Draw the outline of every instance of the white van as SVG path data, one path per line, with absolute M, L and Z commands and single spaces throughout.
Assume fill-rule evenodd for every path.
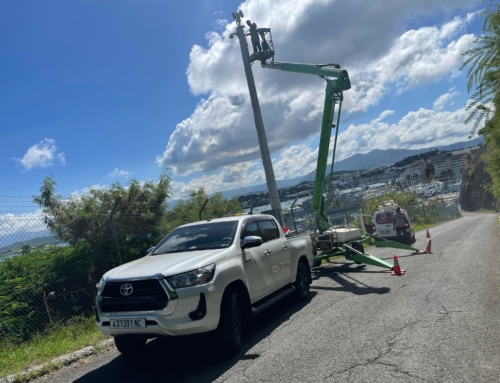
M 374 235 L 389 240 L 397 240 L 397 234 L 394 225 L 394 214 L 399 206 L 392 201 L 382 203 L 384 206 L 379 206 L 379 210 L 374 213 L 373 220 L 373 226 Z M 404 243 L 411 244 L 415 243 L 415 234 L 412 222 L 412 220 L 405 209 L 401 208 L 401 213 L 403 213 L 408 221 L 406 230 L 407 234 L 403 241 Z

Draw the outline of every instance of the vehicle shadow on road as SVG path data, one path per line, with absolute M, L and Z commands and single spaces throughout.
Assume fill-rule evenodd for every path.
M 245 369 L 245 360 L 253 360 L 259 358 L 260 354 L 251 351 L 254 346 L 264 340 L 277 328 L 294 314 L 304 308 L 318 292 L 311 292 L 308 300 L 302 303 L 295 303 L 292 296 L 287 297 L 256 316 L 252 320 L 251 328 L 247 331 L 243 351 L 232 357 L 224 356 L 218 349 L 217 339 L 211 334 L 207 334 L 192 336 L 167 338 L 163 337 L 152 340 L 147 344 L 143 354 L 134 358 L 126 357 L 119 355 L 108 363 L 90 372 L 75 381 L 79 383 L 110 382 L 130 383 L 142 382 L 212 382 L 241 361 Z
M 371 287 L 347 274 L 354 273 L 387 273 L 387 270 L 375 271 L 371 271 L 365 270 L 366 265 L 360 265 L 354 268 L 349 267 L 352 265 L 343 263 L 338 266 L 321 267 L 313 270 L 313 280 L 318 280 L 324 277 L 330 278 L 340 286 L 330 286 L 312 285 L 310 289 L 317 290 L 322 290 L 348 292 L 358 295 L 377 294 L 385 294 L 390 292 L 390 288 L 386 287 Z

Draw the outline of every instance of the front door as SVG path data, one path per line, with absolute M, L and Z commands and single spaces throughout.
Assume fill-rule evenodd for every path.
M 281 233 L 274 220 L 263 220 L 258 222 L 260 228 L 265 240 L 264 245 L 266 249 L 266 254 L 273 280 L 274 290 L 291 282 L 291 250 L 288 246 L 288 239 Z
M 243 258 L 249 291 L 250 299 L 253 302 L 273 291 L 275 284 L 275 280 L 270 257 L 269 256 L 267 243 L 264 243 L 258 247 L 248 248 L 243 250 Z M 247 224 L 243 230 L 241 240 L 247 236 L 258 236 L 264 239 L 257 222 L 254 221 Z

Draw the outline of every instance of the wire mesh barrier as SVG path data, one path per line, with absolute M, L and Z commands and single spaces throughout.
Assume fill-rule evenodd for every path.
M 93 315 L 96 290 L 95 286 L 105 272 L 118 264 L 109 226 L 104 225 L 100 228 L 106 241 L 81 241 L 71 244 L 50 235 L 45 218 L 42 214 L 30 214 L 29 217 L 9 215 L 0 217 L 0 340 L 8 342 L 20 342 L 28 339 L 35 334 L 65 323 L 79 317 L 88 317 Z M 146 253 L 144 247 L 149 247 L 146 240 L 142 245 L 136 242 L 133 250 L 128 242 L 124 247 L 124 262 L 128 262 Z M 88 224 L 73 228 L 82 239 L 88 232 Z
M 415 218 L 415 221 L 419 224 L 433 224 L 447 221 L 459 218 L 460 214 L 457 202 L 453 202 L 448 204 L 442 203 L 437 203 L 433 204 L 421 205 L 410 206 L 406 208 L 410 217 Z
M 435 224 L 455 219 L 460 217 L 460 212 L 457 200 L 453 200 L 448 202 L 442 201 L 435 201 L 432 203 L 423 203 L 406 206 L 400 205 L 408 212 L 409 218 L 414 219 L 414 223 L 422 225 L 429 224 Z M 373 216 L 374 212 L 368 212 L 368 214 Z

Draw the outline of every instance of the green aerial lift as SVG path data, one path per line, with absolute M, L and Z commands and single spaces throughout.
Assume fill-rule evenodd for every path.
M 335 256 L 343 256 L 347 259 L 355 262 L 369 264 L 389 269 L 394 268 L 391 264 L 369 254 L 364 254 L 362 243 L 369 240 L 370 236 L 361 234 L 360 229 L 340 229 L 334 230 L 332 222 L 328 218 L 328 205 L 331 190 L 329 185 L 326 202 L 323 193 L 329 149 L 332 132 L 335 128 L 334 144 L 330 175 L 332 178 L 342 104 L 344 97 L 344 92 L 351 88 L 348 72 L 337 64 L 306 64 L 279 62 L 274 62 L 274 46 L 269 28 L 257 28 L 264 49 L 260 52 L 254 52 L 250 57 L 251 62 L 260 61 L 263 68 L 278 69 L 282 71 L 314 75 L 326 80 L 326 85 L 316 173 L 312 206 L 312 212 L 314 216 L 319 234 L 314 240 L 317 250 L 315 258 L 317 266 L 322 260 Z M 334 126 L 333 122 L 335 107 L 338 103 L 337 120 Z

